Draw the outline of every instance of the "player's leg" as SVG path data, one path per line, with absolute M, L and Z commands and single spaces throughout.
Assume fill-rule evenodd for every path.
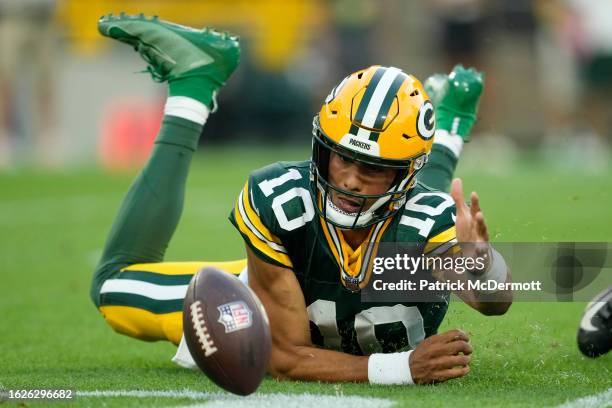
M 447 146 L 441 143 L 440 140 L 447 139 L 451 141 L 455 140 L 454 144 L 462 147 L 463 141 L 456 140 L 461 138 L 457 135 L 451 135 L 444 131 L 438 130 L 434 140 L 434 144 L 430 153 L 428 162 L 419 174 L 418 179 L 423 183 L 436 190 L 448 192 L 451 184 L 456 166 L 459 160 L 460 150 L 452 150 Z
M 148 20 L 142 16 L 132 17 L 121 15 L 103 17 L 98 24 L 103 35 L 131 44 L 149 64 L 147 69 L 157 81 L 169 81 L 169 97 L 166 103 L 164 118 L 151 157 L 128 191 L 110 232 L 100 261 L 94 275 L 90 297 L 114 329 L 123 333 L 147 340 L 168 339 L 176 343 L 180 340 L 180 312 L 186 286 L 190 278 L 204 264 L 198 263 L 149 265 L 162 261 L 165 251 L 181 215 L 185 185 L 191 159 L 217 92 L 234 70 L 238 62 L 239 50 L 237 39 L 228 35 L 207 30 L 196 30 L 163 22 L 156 19 Z
M 436 132 L 432 149 L 428 162 L 419 174 L 418 179 L 423 183 L 437 190 L 448 191 L 465 141 L 469 140 L 471 128 L 475 122 L 478 105 L 483 88 L 484 79 L 483 74 L 473 69 L 465 69 L 458 64 L 449 75 L 435 74 L 426 80 L 424 86 L 435 107 L 436 121 Z
M 117 271 L 104 281 L 97 293 L 100 300 L 98 307 L 107 322 L 115 331 L 138 339 L 147 341 L 168 340 L 175 344 L 179 343 L 183 334 L 182 327 L 182 307 L 187 288 L 192 276 L 204 267 L 214 267 L 238 276 L 247 267 L 246 259 L 241 260 L 222 262 L 160 262 L 129 265 Z

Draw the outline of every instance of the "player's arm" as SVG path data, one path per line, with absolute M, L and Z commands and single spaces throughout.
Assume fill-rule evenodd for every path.
M 451 188 L 451 195 L 455 203 L 457 215 L 456 220 L 457 239 L 459 243 L 463 243 L 464 256 L 484 259 L 484 268 L 463 274 L 455 275 L 464 280 L 474 279 L 483 280 L 492 279 L 500 283 L 511 283 L 511 272 L 504 260 L 502 255 L 495 251 L 490 244 L 488 232 L 483 213 L 480 206 L 478 195 L 472 191 L 470 198 L 472 206 L 468 207 L 463 198 L 462 183 L 460 179 L 454 179 Z M 465 289 L 456 293 L 465 302 L 475 309 L 486 315 L 500 315 L 505 313 L 512 303 L 512 292 L 508 290 L 503 290 L 492 292 Z
M 247 252 L 249 276 L 249 285 L 261 300 L 269 317 L 273 342 L 270 371 L 275 377 L 305 380 L 314 380 L 334 382 L 367 381 L 368 358 L 364 356 L 356 356 L 317 348 L 311 343 L 310 336 L 309 319 L 302 291 L 292 270 L 268 263 L 260 259 L 247 245 Z
M 436 74 L 427 79 L 424 85 L 435 107 L 437 129 L 428 163 L 418 176 L 420 181 L 438 190 L 447 191 L 452 179 L 453 173 L 464 143 L 469 140 L 471 129 L 476 120 L 480 98 L 484 88 L 484 74 L 473 68 L 465 68 L 458 64 L 449 75 Z M 455 201 L 457 210 L 457 239 L 471 249 L 475 249 L 475 243 L 487 256 L 487 266 L 476 275 L 451 273 L 453 276 L 445 276 L 446 272 L 439 272 L 438 279 L 443 281 L 448 278 L 465 282 L 470 279 L 484 279 L 492 276 L 501 282 L 511 282 L 511 274 L 502 257 L 490 247 L 486 226 L 478 201 L 477 195 L 473 192 L 471 211 L 464 203 L 460 184 L 453 184 L 452 196 Z M 473 290 L 464 290 L 456 293 L 468 304 L 485 315 L 496 315 L 505 313 L 511 304 L 512 296 L 510 291 L 500 291 L 493 293 L 480 292 Z M 447 256 L 454 256 L 450 252 Z
M 489 278 L 486 273 L 493 267 L 489 264 L 483 269 L 482 273 L 476 274 L 472 272 L 467 272 L 460 274 L 453 272 L 447 273 L 441 272 L 437 279 L 443 282 L 447 280 L 463 282 L 466 289 L 453 292 L 467 304 L 476 310 L 487 316 L 498 315 L 504 315 L 512 303 L 512 292 L 508 290 L 488 291 L 467 290 L 467 282 L 471 280 L 481 280 L 485 281 Z M 510 268 L 503 261 L 503 256 L 500 260 L 503 262 L 502 266 L 506 270 L 496 273 L 497 276 L 504 276 L 502 283 L 511 283 L 512 281 Z M 493 257 L 501 257 L 501 254 L 497 253 Z M 450 253 L 446 256 L 455 256 Z
M 487 316 L 496 315 L 504 315 L 512 304 L 512 294 L 511 290 L 485 291 L 469 290 L 464 290 L 455 292 L 464 302 L 476 310 Z M 504 262 L 503 265 L 505 278 L 502 283 L 512 283 L 510 268 Z M 471 274 L 470 272 L 460 275 L 465 282 L 471 279 L 479 280 L 483 278 L 481 275 Z M 501 257 L 501 254 L 497 253 L 493 257 Z M 485 271 L 490 270 L 491 266 L 488 268 L 485 267 Z M 486 280 L 486 275 L 483 280 Z M 503 262 L 503 256 L 501 260 Z
M 376 378 L 385 378 L 385 374 L 391 377 L 396 373 L 381 373 L 373 371 L 384 369 L 368 356 L 358 356 L 322 349 L 315 346 L 311 343 L 309 320 L 305 302 L 299 283 L 291 269 L 271 264 L 263 260 L 247 245 L 249 285 L 261 300 L 269 317 L 272 336 L 272 352 L 269 370 L 274 377 L 281 379 L 334 382 L 377 382 Z M 429 383 L 463 376 L 469 372 L 469 364 L 472 350 L 465 333 L 456 330 L 433 336 L 420 343 L 404 362 L 405 366 L 414 383 Z M 386 357 L 398 360 L 406 353 L 395 353 Z

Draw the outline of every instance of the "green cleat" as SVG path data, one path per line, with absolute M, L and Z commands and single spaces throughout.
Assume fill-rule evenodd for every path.
M 98 28 L 101 34 L 133 46 L 148 64 L 147 70 L 157 82 L 161 82 L 194 77 L 205 77 L 213 82 L 217 89 L 224 85 L 239 63 L 240 51 L 238 37 L 226 32 L 218 32 L 213 29 L 205 28 L 200 30 L 160 20 L 157 16 L 148 18 L 141 14 L 134 16 L 121 13 L 117 16 L 110 14 L 100 18 L 98 22 Z
M 466 69 L 460 64 L 455 66 L 451 74 L 434 74 L 427 79 L 424 84 L 425 89 L 435 107 L 436 121 L 437 128 L 447 130 L 451 133 L 461 136 L 465 142 L 469 141 L 471 128 L 476 123 L 479 102 L 484 86 L 484 74 L 473 68 Z

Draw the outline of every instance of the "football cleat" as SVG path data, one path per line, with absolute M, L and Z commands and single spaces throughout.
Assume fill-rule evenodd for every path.
M 110 14 L 101 17 L 98 22 L 98 29 L 102 35 L 132 45 L 148 64 L 147 70 L 157 82 L 161 82 L 193 76 L 205 76 L 211 79 L 220 86 L 224 85 L 239 63 L 240 53 L 238 37 L 226 32 L 220 32 L 209 28 L 197 29 L 168 22 L 161 20 L 156 16 L 148 18 L 142 14 L 132 16 L 121 12 L 118 16 Z
M 601 356 L 612 349 L 612 287 L 609 287 L 594 298 L 588 305 L 580 323 L 577 339 L 580 351 L 585 355 L 592 358 Z
M 473 68 L 466 69 L 460 64 L 455 66 L 451 74 L 435 74 L 429 77 L 424 83 L 425 89 L 435 107 L 437 128 L 447 130 L 452 134 L 456 134 L 462 137 L 465 141 L 469 141 L 470 131 L 477 118 L 478 107 L 484 84 L 484 74 Z
M 448 91 L 448 74 L 436 73 L 427 78 L 423 84 L 423 86 L 435 107 L 439 105 L 442 100 L 444 96 Z

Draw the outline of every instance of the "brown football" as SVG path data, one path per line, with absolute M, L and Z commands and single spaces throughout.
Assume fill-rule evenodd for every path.
M 250 288 L 233 275 L 218 269 L 208 267 L 201 270 L 192 278 L 183 304 L 183 330 L 188 348 L 197 365 L 212 381 L 225 390 L 240 395 L 252 394 L 258 387 L 265 375 L 271 352 L 271 337 L 267 315 L 260 301 Z

